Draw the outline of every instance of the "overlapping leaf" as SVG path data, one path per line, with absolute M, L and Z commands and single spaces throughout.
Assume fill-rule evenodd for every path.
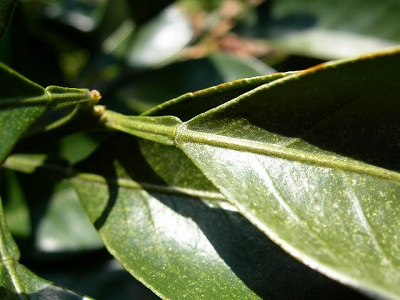
M 222 298 L 243 299 L 278 297 L 308 298 L 313 288 L 322 284 L 327 285 L 330 296 L 362 297 L 305 268 L 279 250 L 257 229 L 248 223 L 227 201 L 192 163 L 168 141 L 164 145 L 144 140 L 137 140 L 126 135 L 120 135 L 111 140 L 86 160 L 74 167 L 80 171 L 72 180 L 91 220 L 99 231 L 108 249 L 121 263 L 125 268 L 159 295 L 167 299 L 196 298 L 218 299 Z M 187 120 L 263 84 L 292 75 L 288 73 L 243 80 L 180 97 L 148 113 L 148 115 L 168 114 L 173 112 L 183 120 Z M 110 123 L 127 125 L 121 129 L 128 132 L 133 128 L 126 124 L 143 121 L 143 117 L 128 117 L 106 112 L 104 116 Z M 157 124 L 166 121 L 165 126 L 170 127 L 169 118 L 163 117 L 157 120 L 151 118 Z M 139 126 L 133 133 L 144 128 L 142 135 L 146 138 L 146 127 Z M 157 130 L 147 136 L 151 139 L 161 132 Z M 289 276 L 288 269 L 294 272 Z
M 199 90 L 222 83 L 244 78 L 254 77 L 267 74 L 276 73 L 273 69 L 254 59 L 248 58 L 240 58 L 230 55 L 220 53 L 212 55 L 206 58 L 186 61 L 168 65 L 163 68 L 154 70 L 136 77 L 127 84 L 119 87 L 118 92 L 118 100 L 125 104 L 128 108 L 141 113 L 159 104 L 188 92 Z M 155 90 L 154 86 L 155 81 L 159 81 Z M 186 75 L 191 72 L 191 76 Z M 174 77 L 169 75 L 174 73 Z M 164 78 L 160 82 L 159 78 Z
M 9 232 L 6 224 L 2 206 L 0 201 L 0 279 L 0 294 L 2 298 L 6 300 L 10 299 L 40 299 L 50 297 L 53 299 L 90 299 L 76 293 L 55 285 L 35 275 L 25 267 L 18 262 L 19 258 L 19 251 L 14 241 Z
M 342 282 L 390 298 L 397 298 L 400 294 L 400 281 L 399 206 L 400 184 L 399 166 L 400 124 L 398 116 L 400 112 L 400 92 L 397 82 L 400 77 L 398 63 L 400 56 L 399 49 L 384 53 L 367 56 L 354 60 L 318 66 L 260 87 L 210 111 L 201 114 L 178 127 L 175 139 L 177 144 L 219 189 L 244 215 L 285 249 L 305 263 Z
M 393 299 L 399 295 L 400 277 L 398 255 L 399 210 L 398 199 L 400 184 L 399 166 L 400 125 L 398 115 L 400 107 L 397 80 L 400 76 L 397 65 L 400 54 L 398 48 L 390 51 L 341 62 L 329 63 L 299 73 L 271 76 L 255 84 L 259 79 L 240 81 L 198 93 L 185 95 L 152 110 L 147 115 L 176 115 L 158 118 L 109 116 L 109 127 L 168 145 L 174 144 L 184 152 L 206 176 L 239 211 L 283 248 L 307 264 L 340 281 L 366 291 Z M 145 126 L 148 121 L 156 122 L 155 130 Z M 162 161 L 171 159 L 161 151 Z M 118 120 L 124 126 L 115 126 Z M 214 101 L 198 101 L 212 98 Z M 174 125 L 169 121 L 174 117 Z M 185 122 L 180 123 L 176 116 Z
M 0 134 L 0 161 L 3 162 L 9 154 L 15 144 L 32 123 L 45 112 L 48 107 L 56 109 L 73 104 L 83 102 L 90 102 L 98 100 L 97 93 L 95 96 L 87 90 L 64 88 L 53 86 L 46 88 L 46 89 L 30 81 L 6 66 L 0 63 L 0 123 L 1 127 Z M 1 224 L 0 228 L 1 284 L 1 294 L 6 299 L 14 299 L 17 297 L 44 297 L 45 295 L 55 297 L 63 297 L 67 299 L 82 299 L 82 296 L 53 285 L 35 275 L 18 263 L 19 255 L 19 251 L 14 242 L 6 225 L 1 202 L 0 200 L 0 220 Z
M 0 132 L 0 161 L 3 161 L 24 132 L 28 129 L 31 124 L 46 111 L 47 107 L 50 106 L 55 109 L 81 102 L 87 102 L 92 101 L 92 96 L 88 90 L 81 89 L 65 88 L 51 86 L 46 89 L 22 76 L 2 63 L 0 63 L 0 123 L 2 126 Z
M 259 231 L 240 215 L 181 152 L 174 147 L 137 139 L 126 135 L 119 135 L 111 140 L 86 160 L 75 167 L 82 171 L 72 179 L 86 210 L 108 249 L 126 269 L 164 299 L 264 299 L 268 297 L 306 299 L 322 285 L 327 289 L 316 297 L 343 297 L 363 299 L 363 297 L 307 268 L 283 252 Z

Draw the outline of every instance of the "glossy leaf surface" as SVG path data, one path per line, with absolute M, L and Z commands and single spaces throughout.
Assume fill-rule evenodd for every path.
M 354 299 L 364 299 L 360 295 L 326 278 L 301 264 L 283 252 L 236 211 L 190 161 L 176 148 L 134 138 L 126 135 L 119 135 L 111 140 L 89 158 L 75 167 L 81 171 L 72 179 L 85 208 L 108 249 L 128 271 L 150 288 L 163 299 L 264 299 L 270 297 L 282 298 L 310 299 L 310 295 L 334 299 L 336 297 L 348 297 Z M 314 292 L 324 286 L 326 293 Z
M 308 265 L 342 282 L 385 297 L 395 298 L 400 296 L 400 247 L 399 240 L 400 224 L 399 219 L 400 171 L 400 125 L 398 116 L 400 112 L 400 91 L 397 83 L 400 76 L 398 61 L 400 57 L 399 50 L 388 52 L 337 63 L 329 63 L 271 82 L 198 116 L 179 126 L 175 139 L 177 144 L 233 204 L 254 224 L 290 253 Z

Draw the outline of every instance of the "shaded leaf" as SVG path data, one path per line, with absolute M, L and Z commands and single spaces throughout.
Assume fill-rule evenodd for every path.
M 254 299 L 274 297 L 281 299 L 334 299 L 340 297 L 351 299 L 363 299 L 363 297 L 309 269 L 286 254 L 241 216 L 185 156 L 173 146 L 166 146 L 120 134 L 107 143 L 86 160 L 74 167 L 81 171 L 72 180 L 91 220 L 98 229 L 107 248 L 129 272 L 164 299 Z
M 182 149 L 222 193 L 253 223 L 287 251 L 308 265 L 342 282 L 371 293 L 390 298 L 400 297 L 399 228 L 400 230 L 398 196 L 400 192 L 400 157 L 399 90 L 397 82 L 400 77 L 398 62 L 400 56 L 399 49 L 379 54 L 365 56 L 359 59 L 321 65 L 266 84 L 202 114 L 179 126 L 175 139 L 178 147 Z
M 53 284 L 37 276 L 24 266 L 14 261 L 4 261 L 0 263 L 0 276 L 2 279 L 0 287 L 0 293 L 3 300 L 26 299 L 58 299 L 67 300 L 92 299 L 87 297 Z M 18 290 L 14 287 L 15 281 L 20 281 L 20 289 Z M 10 269 L 14 269 L 14 273 L 10 275 Z
M 260 86 L 290 75 L 295 73 L 291 72 L 280 73 L 250 78 L 239 79 L 233 82 L 224 83 L 217 86 L 211 87 L 191 93 L 187 93 L 170 101 L 164 103 L 144 113 L 143 116 L 154 116 L 173 115 L 183 121 L 187 121 L 197 115 L 231 100 L 242 94 L 247 92 Z
M 85 294 L 90 295 L 97 300 L 124 300 L 128 299 L 153 300 L 160 299 L 156 295 L 140 283 L 116 261 L 104 253 L 91 253 L 90 255 L 71 261 L 67 264 L 57 261 L 47 265 L 41 264 L 32 269 L 39 275 L 52 281 L 71 288 Z
M 74 190 L 69 184 L 60 180 L 56 173 L 57 169 L 68 170 L 68 165 L 63 162 L 52 160 L 43 155 L 16 154 L 9 157 L 4 163 L 3 167 L 23 172 L 28 174 L 15 174 L 7 170 L 3 171 L 6 179 L 11 177 L 19 186 L 19 193 L 6 193 L 8 186 L 4 184 L 2 194 L 8 196 L 6 204 L 10 206 L 16 206 L 18 202 L 26 201 L 25 205 L 20 204 L 19 209 L 28 213 L 27 219 L 15 218 L 15 214 L 6 214 L 7 220 L 13 228 L 18 228 L 18 221 L 27 222 L 32 235 L 23 237 L 23 244 L 27 249 L 25 257 L 30 257 L 44 259 L 51 256 L 67 259 L 72 256 L 77 256 L 83 252 L 97 250 L 103 246 L 96 232 L 85 214 Z M 45 163 L 47 167 L 46 172 L 40 168 Z M 36 251 L 29 253 L 28 249 Z
M 258 8 L 258 21 L 244 32 L 266 38 L 269 42 L 290 53 L 311 56 L 326 59 L 333 59 L 349 57 L 372 51 L 380 50 L 384 48 L 396 46 L 400 41 L 400 26 L 397 19 L 397 12 L 400 7 L 399 2 L 395 0 L 376 1 L 376 0 L 343 2 L 339 1 L 319 1 L 315 0 L 304 2 L 289 0 L 282 1 L 268 1 Z
M 19 257 L 19 251 L 10 233 L 6 224 L 2 206 L 0 201 L 0 275 L 0 293 L 3 299 L 21 299 L 29 297 L 29 299 L 41 299 L 45 298 L 58 299 L 88 299 L 88 298 L 57 286 L 37 276 L 22 265 L 18 263 Z
M 255 77 L 274 73 L 274 70 L 256 59 L 246 58 L 240 58 L 222 53 L 214 54 L 202 59 L 191 60 L 167 65 L 165 67 L 149 71 L 145 73 L 130 79 L 128 84 L 121 85 L 117 92 L 118 100 L 125 104 L 129 108 L 140 113 L 152 108 L 156 105 L 191 91 L 197 91 L 212 86 L 226 82 L 248 77 Z M 157 82 L 157 89 L 154 88 L 154 82 Z M 162 81 L 158 80 L 163 77 Z
M 0 4 L 0 38 L 3 36 L 6 31 L 12 16 L 14 10 L 18 2 L 17 0 L 2 0 Z
M 46 111 L 47 107 L 57 109 L 83 102 L 94 102 L 98 101 L 98 97 L 84 89 L 63 88 L 55 86 L 51 86 L 44 88 L 24 77 L 0 62 L 0 123 L 1 127 L 0 134 L 0 161 L 3 161 L 21 136 L 34 121 Z

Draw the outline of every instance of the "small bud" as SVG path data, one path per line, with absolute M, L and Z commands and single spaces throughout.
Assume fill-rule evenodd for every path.
M 95 90 L 91 90 L 90 93 L 91 99 L 94 104 L 98 103 L 102 97 L 99 91 Z

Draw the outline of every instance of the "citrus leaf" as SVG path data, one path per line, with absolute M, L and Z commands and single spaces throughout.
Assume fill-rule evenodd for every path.
M 16 0 L 5 0 L 0 3 L 0 38 L 3 36 L 6 31 L 8 26 L 11 19 L 11 17 L 16 6 L 18 1 Z
M 24 266 L 14 261 L 4 261 L 0 263 L 0 276 L 2 279 L 0 286 L 0 293 L 3 300 L 26 299 L 55 299 L 76 300 L 91 299 L 90 297 L 84 296 L 62 287 L 56 285 L 37 276 Z M 21 281 L 21 289 L 17 290 L 14 285 L 16 280 Z M 10 275 L 10 269 L 14 269 L 14 273 Z
M 57 109 L 83 102 L 97 102 L 100 97 L 98 93 L 82 89 L 65 88 L 54 86 L 49 86 L 46 89 L 24 77 L 0 62 L 0 123 L 1 127 L 0 134 L 0 163 L 4 160 L 15 144 L 31 124 L 46 111 L 47 107 Z
M 369 55 L 356 59 L 323 64 L 264 85 L 204 113 L 178 126 L 175 138 L 176 143 L 217 188 L 253 223 L 287 251 L 308 265 L 339 281 L 365 291 L 389 298 L 400 297 L 400 253 L 399 240 L 400 224 L 398 218 L 400 211 L 399 199 L 400 191 L 400 128 L 399 117 L 400 109 L 398 81 L 400 77 L 398 65 L 400 49 Z
M 245 77 L 249 78 L 268 74 L 275 73 L 273 69 L 267 66 L 258 60 L 249 58 L 240 58 L 230 55 L 222 53 L 217 53 L 204 58 L 185 61 L 167 65 L 165 67 L 152 70 L 138 76 L 133 76 L 128 82 L 128 84 L 120 85 L 117 94 L 117 99 L 131 109 L 141 113 L 152 108 L 158 104 L 192 91 L 196 91 L 226 82 L 240 79 Z M 154 82 L 158 82 L 156 90 L 154 87 Z M 191 72 L 191 76 L 186 75 Z M 174 73 L 174 77 L 169 75 Z M 163 78 L 162 82 L 158 78 Z
M 192 163 L 177 148 L 139 139 L 126 135 L 117 135 L 86 160 L 75 166 L 80 172 L 71 179 L 91 220 L 98 230 L 108 250 L 119 260 L 123 267 L 150 288 L 163 299 L 264 299 L 269 297 L 284 298 L 309 299 L 309 294 L 322 285 L 330 292 L 320 297 L 341 297 L 362 299 L 362 297 L 301 264 L 282 251 L 238 213 Z
M 167 145 L 174 145 L 176 129 L 182 122 L 182 120 L 187 120 L 199 113 L 206 111 L 258 86 L 289 75 L 293 73 L 280 73 L 247 79 L 241 79 L 236 81 L 223 84 L 193 93 L 188 93 L 158 106 L 153 109 L 146 112 L 141 116 L 127 116 L 108 110 L 103 111 L 100 119 L 104 127 L 128 133 L 132 135 L 156 142 Z M 174 114 L 174 116 L 169 116 L 164 114 Z M 184 106 L 180 105 L 184 101 Z
M 89 298 L 55 285 L 35 275 L 25 267 L 18 262 L 19 258 L 19 251 L 8 229 L 5 219 L 1 202 L 0 203 L 0 275 L 0 293 L 3 299 L 7 300 L 18 299 L 41 299 L 45 298 L 60 299 L 89 299 Z
M 223 104 L 251 90 L 263 85 L 296 73 L 294 72 L 288 72 L 286 73 L 278 73 L 250 78 L 239 79 L 232 82 L 223 83 L 216 86 L 211 87 L 191 93 L 188 93 L 157 106 L 150 110 L 142 114 L 142 116 L 154 116 L 173 115 L 183 121 L 189 120 L 197 115 Z

